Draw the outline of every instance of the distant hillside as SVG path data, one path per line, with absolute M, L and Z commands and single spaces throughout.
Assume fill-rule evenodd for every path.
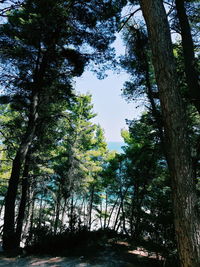
M 110 150 L 114 150 L 120 153 L 124 152 L 123 151 L 121 147 L 126 145 L 125 144 L 124 142 L 108 142 L 107 145 L 108 145 L 108 149 Z

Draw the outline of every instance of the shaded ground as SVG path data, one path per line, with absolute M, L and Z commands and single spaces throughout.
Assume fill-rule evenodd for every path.
M 140 248 L 131 248 L 127 242 L 121 242 L 109 242 L 105 244 L 105 248 L 92 255 L 89 252 L 88 255 L 77 257 L 68 257 L 36 256 L 23 256 L 13 257 L 9 258 L 2 255 L 0 258 L 0 266 L 4 267 L 11 266 L 16 266 L 20 267 L 29 266 L 44 266 L 61 267 L 65 266 L 84 267 L 88 266 L 123 267 L 155 267 L 163 265 L 161 260 L 157 260 L 154 254 L 150 255 L 145 251 Z

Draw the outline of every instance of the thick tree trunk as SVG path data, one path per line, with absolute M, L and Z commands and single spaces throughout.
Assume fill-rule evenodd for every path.
M 174 205 L 175 226 L 177 238 L 179 255 L 182 267 L 195 267 L 199 266 L 200 260 L 200 225 L 197 208 L 197 200 L 194 182 L 194 178 L 190 153 L 187 133 L 186 118 L 182 102 L 178 88 L 176 71 L 168 22 L 162 0 L 140 0 L 142 11 L 145 18 L 150 39 L 154 66 L 156 76 L 156 80 L 158 85 L 165 130 L 165 141 L 168 148 L 168 159 L 172 180 L 173 199 Z
M 185 0 L 175 0 L 176 7 L 181 31 L 184 60 L 185 70 L 187 82 L 189 89 L 189 94 L 191 101 L 195 106 L 199 113 L 200 113 L 200 86 L 198 78 L 199 74 L 196 67 L 195 66 L 195 59 L 194 46 L 192 38 L 190 26 L 186 12 L 186 10 L 184 4 Z
M 36 125 L 36 121 L 38 116 L 37 112 L 38 104 L 38 93 L 34 93 L 32 100 L 32 104 L 30 112 L 29 120 L 26 132 L 23 138 L 20 146 L 13 161 L 12 169 L 8 187 L 7 194 L 5 200 L 4 224 L 3 231 L 3 250 L 10 250 L 18 248 L 16 242 L 15 223 L 15 204 L 20 175 L 22 170 L 24 161 L 26 157 L 29 147 L 32 142 L 35 132 Z

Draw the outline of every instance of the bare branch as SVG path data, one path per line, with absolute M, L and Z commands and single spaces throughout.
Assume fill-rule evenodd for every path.
M 124 22 L 120 28 L 118 32 L 120 32 L 126 24 L 131 18 L 132 17 L 139 11 L 142 9 L 140 8 L 137 9 L 128 16 L 128 17 Z

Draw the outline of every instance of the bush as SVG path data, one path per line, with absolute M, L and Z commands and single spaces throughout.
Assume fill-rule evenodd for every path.
M 32 235 L 33 237 L 31 242 L 26 248 L 27 252 L 32 253 L 46 254 L 65 255 L 74 255 L 78 256 L 87 255 L 88 253 L 92 254 L 103 246 L 105 245 L 105 240 L 116 236 L 115 232 L 109 229 L 93 231 L 93 232 L 88 231 L 88 229 L 84 227 L 80 228 L 82 229 L 72 232 L 68 229 L 62 233 L 58 234 L 54 234 L 49 231 L 48 228 L 34 229 Z

